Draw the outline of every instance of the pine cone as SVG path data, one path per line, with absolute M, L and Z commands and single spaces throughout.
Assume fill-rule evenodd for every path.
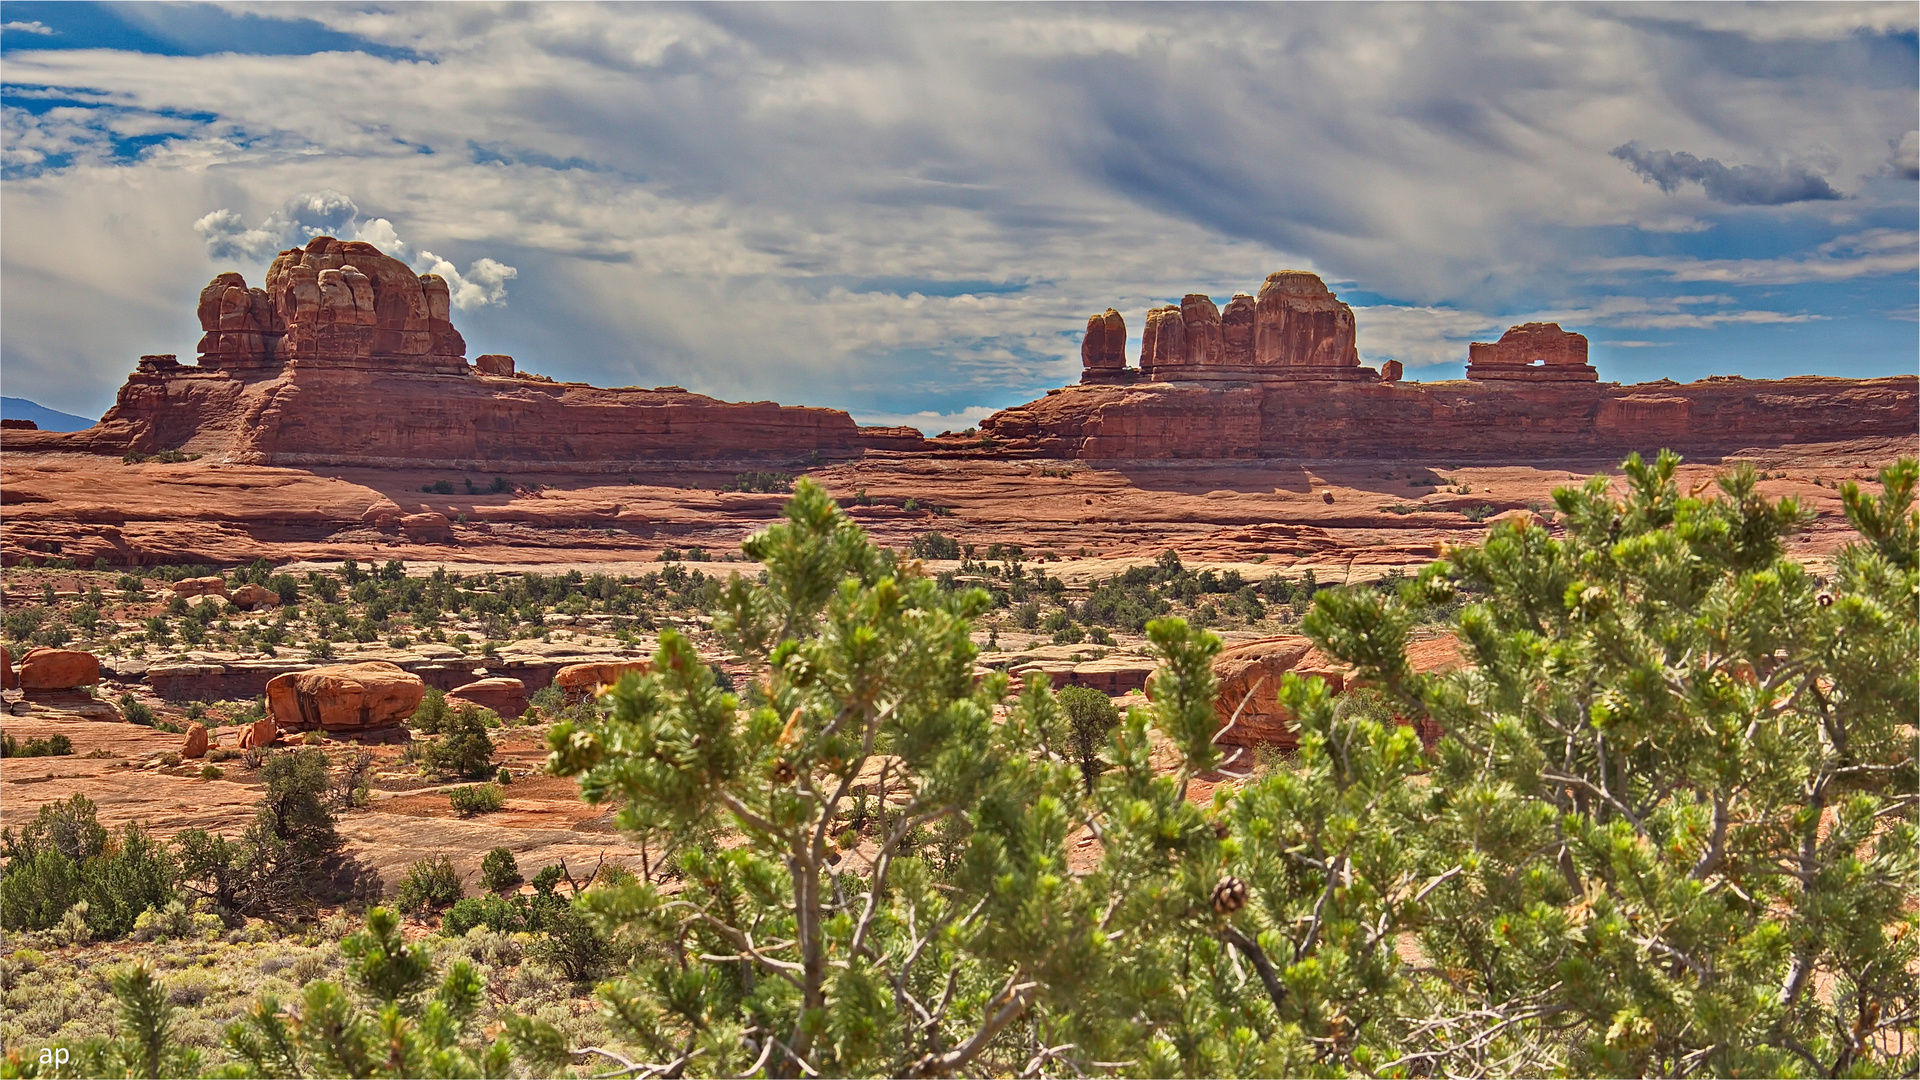
M 1210 902 L 1214 913 L 1223 916 L 1230 915 L 1246 905 L 1249 894 L 1249 887 L 1244 881 L 1232 876 L 1228 876 L 1221 879 L 1212 891 Z
M 1212 824 L 1213 831 L 1217 839 L 1226 839 L 1230 834 L 1231 828 L 1229 823 L 1223 819 L 1217 819 Z
M 797 771 L 790 761 L 783 757 L 777 760 L 772 771 L 772 778 L 776 784 L 785 785 L 793 782 L 797 777 Z

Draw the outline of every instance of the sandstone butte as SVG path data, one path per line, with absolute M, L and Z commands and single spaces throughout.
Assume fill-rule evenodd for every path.
M 1700 464 L 1776 451 L 1849 469 L 1914 451 L 1920 384 L 1913 375 L 1872 379 L 1716 377 L 1692 383 L 1602 383 L 1587 359 L 1587 339 L 1552 324 L 1525 324 L 1469 349 L 1468 379 L 1408 384 L 1394 361 L 1362 365 L 1355 314 L 1312 273 L 1284 270 L 1222 308 L 1200 293 L 1148 311 L 1136 365 L 1128 366 L 1126 319 L 1112 308 L 1090 317 L 1082 345 L 1083 381 L 982 420 L 977 433 L 926 438 L 909 429 L 861 427 L 840 410 L 719 401 L 675 387 L 603 389 L 526 374 L 502 354 L 467 360 L 439 278 L 415 273 L 370 245 L 319 237 L 276 258 L 262 288 L 222 273 L 200 295 L 198 363 L 143 356 L 102 421 L 84 432 L 0 431 L 0 559 L 57 556 L 116 565 L 358 556 L 494 563 L 607 561 L 693 541 L 724 551 L 777 513 L 781 495 L 714 492 L 740 470 L 809 470 L 839 496 L 886 495 L 854 515 L 890 544 L 931 528 L 1059 550 L 1144 548 L 1275 554 L 1286 564 L 1351 555 L 1353 529 L 1389 532 L 1407 543 L 1366 535 L 1360 558 L 1402 564 L 1428 557 L 1469 523 L 1437 492 L 1388 516 L 1382 506 L 1409 495 L 1374 481 L 1379 466 L 1534 471 L 1523 487 L 1465 496 L 1496 511 L 1523 511 L 1572 474 L 1670 446 Z M 422 480 L 475 481 L 456 498 L 421 499 Z M 1035 471 L 1045 461 L 1078 463 L 1070 481 L 1052 484 Z M 122 459 L 165 452 L 171 464 L 122 464 Z M 510 492 L 487 492 L 493 477 L 510 477 Z M 935 499 L 951 520 L 929 517 Z

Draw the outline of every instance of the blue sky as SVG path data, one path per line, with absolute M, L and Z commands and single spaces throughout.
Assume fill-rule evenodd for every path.
M 1411 379 L 1459 377 L 1469 340 L 1492 340 L 1510 323 L 1549 318 L 1589 335 L 1603 379 L 1915 371 L 1920 63 L 1914 4 L 1429 6 L 755 6 L 70 4 L 0 3 L 4 138 L 0 146 L 0 379 L 9 395 L 98 416 L 141 352 L 192 353 L 196 294 L 214 273 L 236 268 L 256 284 L 274 252 L 320 232 L 365 239 L 451 281 L 470 352 L 510 352 L 529 370 L 605 385 L 682 385 L 723 397 L 845 407 L 866 421 L 957 427 L 1078 376 L 1077 342 L 1088 314 L 1114 305 L 1137 339 L 1146 309 L 1199 290 L 1223 302 L 1281 267 L 1318 271 L 1356 308 L 1362 357 L 1402 359 Z

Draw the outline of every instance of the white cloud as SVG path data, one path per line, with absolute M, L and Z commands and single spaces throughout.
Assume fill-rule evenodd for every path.
M 204 238 L 209 256 L 218 261 L 264 262 L 280 250 L 322 235 L 371 243 L 388 255 L 410 263 L 417 272 L 438 274 L 447 281 L 452 305 L 463 312 L 487 305 L 505 305 L 506 283 L 519 275 L 517 269 L 485 256 L 472 262 L 463 276 L 452 262 L 423 249 L 416 258 L 387 217 L 363 219 L 355 201 L 337 190 L 327 189 L 294 195 L 257 227 L 249 228 L 241 215 L 230 209 L 215 210 L 194 222 L 193 229 Z
M 310 18 L 425 59 L 333 52 L 304 56 L 164 56 L 97 50 L 8 52 L 9 98 L 63 98 L 51 109 L 5 108 L 7 374 L 66 387 L 77 362 L 109 393 L 130 357 L 191 335 L 190 297 L 211 270 L 256 263 L 319 229 L 337 229 L 448 278 L 469 340 L 567 378 L 656 384 L 905 415 L 999 404 L 1077 377 L 1077 342 L 1087 314 L 1114 305 L 1137 337 L 1145 310 L 1197 290 L 1223 299 L 1284 266 L 1311 268 L 1364 295 L 1359 348 L 1415 367 L 1464 359 L 1466 345 L 1549 308 L 1596 327 L 1813 318 L 1820 310 L 1786 299 L 1606 306 L 1627 272 L 1658 293 L 1692 280 L 1745 284 L 1913 272 L 1909 253 L 1880 247 L 1757 260 L 1698 258 L 1715 238 L 1783 227 L 1801 245 L 1911 216 L 1912 190 L 1887 178 L 1913 120 L 1909 54 L 1876 39 L 1911 21 L 1911 8 L 1310 7 L 761 8 L 746 20 L 723 8 L 435 5 L 244 7 L 265 18 Z M 1849 200 L 1728 212 L 1693 184 L 1667 195 L 1606 155 L 1630 140 L 1736 163 L 1816 159 Z M 124 262 L 143 266 L 134 307 L 173 315 L 103 327 L 95 352 L 75 360 L 63 310 L 15 304 L 30 280 L 121 293 Z M 65 231 L 17 226 L 36 213 Z
M 977 426 L 979 422 L 999 409 L 985 406 L 969 406 L 953 412 L 924 411 L 911 413 L 888 413 L 857 410 L 852 414 L 857 422 L 865 426 L 912 427 L 930 436 L 946 431 L 963 431 Z
M 29 21 L 21 21 L 15 20 L 0 24 L 0 31 L 14 31 L 46 36 L 54 35 L 56 31 L 37 20 Z
M 516 269 L 489 258 L 483 258 L 471 263 L 465 276 L 458 272 L 454 264 L 428 251 L 422 251 L 414 267 L 421 272 L 437 274 L 447 281 L 452 305 L 457 309 L 465 311 L 489 304 L 505 305 L 506 282 L 518 276 Z
M 1665 274 L 1666 280 L 1680 282 L 1715 282 L 1743 285 L 1773 285 L 1841 281 L 1859 278 L 1912 274 L 1920 264 L 1915 248 L 1920 236 L 1910 231 L 1880 229 L 1839 238 L 1820 246 L 1812 257 L 1759 259 L 1703 259 L 1663 256 L 1625 256 L 1594 259 L 1584 265 L 1602 273 L 1625 274 L 1640 272 Z

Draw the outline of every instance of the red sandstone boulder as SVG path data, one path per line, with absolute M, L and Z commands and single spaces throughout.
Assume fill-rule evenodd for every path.
M 1214 707 L 1225 730 L 1216 739 L 1222 746 L 1296 748 L 1297 736 L 1293 717 L 1278 703 L 1277 696 L 1282 678 L 1290 672 L 1302 678 L 1321 677 L 1333 693 L 1355 689 L 1351 671 L 1316 649 L 1307 637 L 1280 635 L 1237 644 L 1222 651 L 1212 664 L 1219 685 Z M 1407 654 L 1409 667 L 1417 673 L 1440 672 L 1458 667 L 1463 661 L 1457 639 L 1448 636 L 1409 643 Z M 1423 721 L 1420 736 L 1430 744 L 1439 732 Z
M 505 718 L 517 717 L 525 713 L 528 707 L 524 683 L 518 679 L 502 677 L 491 677 L 462 685 L 447 693 L 447 701 L 450 706 L 469 704 L 490 710 Z
M 292 731 L 322 729 L 331 732 L 352 732 L 396 727 L 410 717 L 426 694 L 422 678 L 387 662 L 370 661 L 354 664 L 329 666 L 275 676 L 267 682 L 265 689 L 270 716 L 281 729 Z
M 31 649 L 22 658 L 17 675 L 18 686 L 25 691 L 49 691 L 70 690 L 97 684 L 100 680 L 98 660 L 91 654 L 83 651 L 48 648 Z
M 229 598 L 233 604 L 243 609 L 251 610 L 263 607 L 274 607 L 279 605 L 278 594 L 258 584 L 247 583 L 234 590 Z
M 0 646 L 0 689 L 16 689 L 16 682 L 14 670 L 9 653 L 4 646 Z
M 39 431 L 37 423 L 31 420 L 10 418 L 0 419 L 0 430 L 29 431 Z
M 265 716 L 253 722 L 242 730 L 238 743 L 241 749 L 264 748 L 271 745 L 278 739 L 279 731 L 272 716 Z
M 475 358 L 474 365 L 476 372 L 482 375 L 512 378 L 515 374 L 515 363 L 511 356 L 500 354 L 484 354 Z
M 193 722 L 188 727 L 182 747 L 179 753 L 183 759 L 196 759 L 204 756 L 208 749 L 208 733 L 203 723 Z
M 1214 705 L 1223 725 L 1230 725 L 1216 738 L 1223 746 L 1272 746 L 1291 751 L 1298 743 L 1292 718 L 1278 703 L 1277 694 L 1282 677 L 1291 670 L 1303 675 L 1318 674 L 1327 679 L 1331 690 L 1339 691 L 1344 681 L 1320 655 L 1309 639 L 1294 635 L 1281 635 L 1238 644 L 1222 651 L 1212 664 L 1219 685 Z
M 447 542 L 453 539 L 451 522 L 444 514 L 433 512 L 423 512 L 402 516 L 399 520 L 399 526 L 408 539 L 418 542 Z
M 650 671 L 650 663 L 646 661 L 626 661 L 622 662 L 602 662 L 573 664 L 560 668 L 555 674 L 552 681 L 569 700 L 579 700 L 599 693 L 601 688 L 618 682 L 621 677 L 630 672 L 643 675 Z
M 1507 522 L 1517 522 L 1527 526 L 1546 528 L 1547 522 L 1543 516 L 1529 509 L 1517 508 L 1496 514 L 1486 519 L 1485 523 L 1489 531 Z
M 228 596 L 228 588 L 224 579 L 217 576 L 202 577 L 186 579 L 173 583 L 171 589 L 176 596 L 187 598 L 209 595 L 216 595 L 223 598 Z

